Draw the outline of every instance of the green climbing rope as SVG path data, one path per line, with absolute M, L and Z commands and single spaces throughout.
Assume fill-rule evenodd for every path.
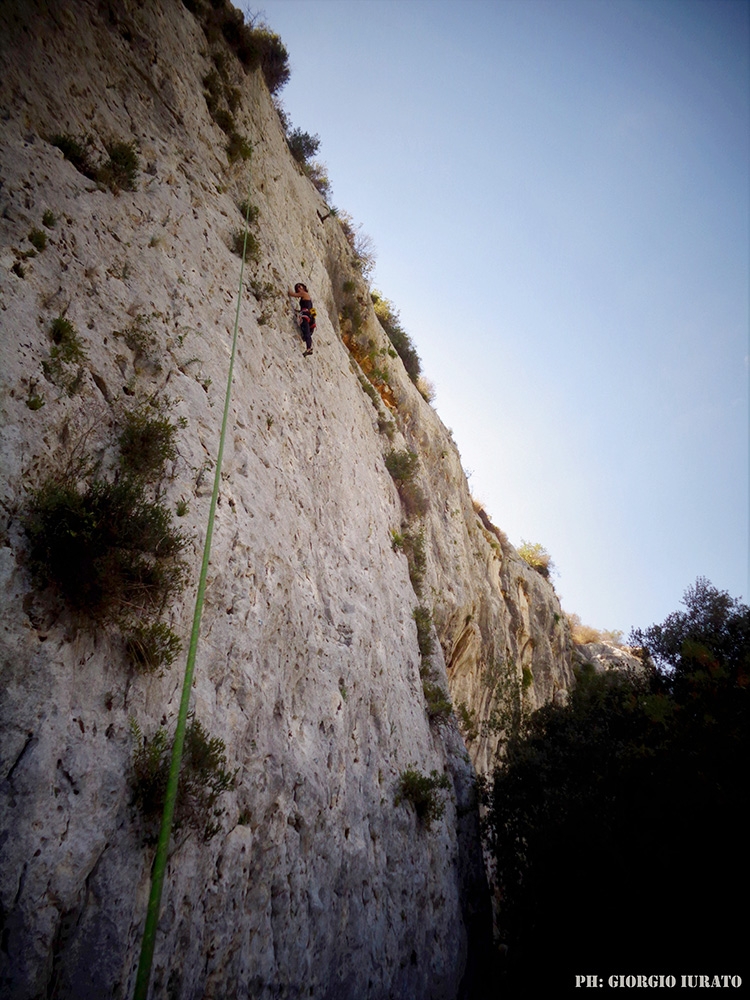
M 239 321 L 249 224 L 250 203 L 248 198 L 245 221 L 243 250 L 237 304 L 223 415 L 212 495 L 204 545 L 202 564 L 196 598 L 190 643 L 187 658 L 176 730 L 173 744 L 169 774 L 159 836 L 152 871 L 151 887 L 133 1000 L 147 1000 L 162 891 L 164 881 L 177 794 L 179 777 L 202 614 L 206 588 L 212 538 L 219 491 L 223 455 L 230 405 L 232 381 L 238 339 Z

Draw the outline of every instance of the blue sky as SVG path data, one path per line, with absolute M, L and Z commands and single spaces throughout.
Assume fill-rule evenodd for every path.
M 556 566 L 555 584 L 564 608 L 599 628 L 624 630 L 664 620 L 699 574 L 748 602 L 748 361 L 750 5 L 743 0 L 266 0 L 260 11 L 289 50 L 292 76 L 281 98 L 294 125 L 321 137 L 319 159 L 329 167 L 333 204 L 348 211 L 374 241 L 378 262 L 372 284 L 395 304 L 437 391 L 435 406 L 458 444 L 473 493 L 517 546 L 523 539 L 544 544 Z

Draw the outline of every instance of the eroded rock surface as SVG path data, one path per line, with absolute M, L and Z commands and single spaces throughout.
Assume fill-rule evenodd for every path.
M 147 736 L 174 723 L 180 696 L 181 659 L 159 676 L 134 673 L 115 623 L 86 628 L 53 594 L 33 586 L 23 519 L 31 491 L 86 453 L 104 478 L 118 475 L 117 437 L 129 410 L 156 398 L 179 428 L 162 493 L 187 536 L 188 589 L 166 612 L 169 625 L 187 644 L 217 451 L 240 269 L 231 241 L 244 222 L 238 206 L 247 197 L 257 208 L 258 260 L 249 262 L 241 298 L 239 346 L 192 707 L 209 732 L 224 740 L 236 787 L 222 796 L 221 831 L 206 844 L 194 832 L 174 838 L 153 967 L 154 997 L 450 998 L 468 994 L 467 957 L 487 944 L 489 906 L 479 842 L 474 775 L 494 762 L 500 709 L 534 708 L 567 688 L 572 678 L 570 638 L 554 592 L 473 505 L 452 437 L 409 379 L 378 323 L 342 228 L 293 160 L 260 70 L 247 74 L 221 39 L 212 41 L 182 3 L 40 3 L 5 2 L 0 11 L 0 446 L 3 518 L 0 550 L 2 710 L 0 729 L 2 992 L 17 997 L 128 997 L 132 992 L 154 853 L 133 803 L 131 717 Z M 90 138 L 90 156 L 101 163 L 111 142 L 135 143 L 140 163 L 134 190 L 115 190 L 81 173 L 50 140 L 61 134 Z M 409 803 L 394 805 L 399 776 L 407 768 L 450 775 L 444 814 L 427 829 Z M 234 127 L 253 147 L 252 159 L 228 162 L 225 133 L 210 114 L 204 80 L 219 65 L 237 96 Z M 61 315 L 75 325 L 86 356 L 68 382 L 50 377 L 51 323 Z M 314 354 L 305 359 L 285 289 L 299 279 L 309 284 L 318 311 Z M 418 454 L 411 514 L 384 462 L 392 450 Z M 429 717 L 424 679 L 450 693 L 458 715 Z M 414 607 L 429 609 L 437 643 L 422 663 Z M 421 534 L 424 563 L 416 592 L 407 551 L 398 539 Z M 46 247 L 30 256 L 35 228 L 46 233 Z M 374 356 L 388 380 L 368 379 Z

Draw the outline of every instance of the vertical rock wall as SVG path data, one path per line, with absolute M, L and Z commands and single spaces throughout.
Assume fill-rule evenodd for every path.
M 23 519 L 33 490 L 86 455 L 104 480 L 118 476 L 118 438 L 129 412 L 156 399 L 179 428 L 161 495 L 187 537 L 188 588 L 165 612 L 171 629 L 187 641 L 218 440 L 241 261 L 230 249 L 247 196 L 257 208 L 258 259 L 250 264 L 241 297 L 240 342 L 192 706 L 207 731 L 223 740 L 236 785 L 221 797 L 220 831 L 209 841 L 185 829 L 174 839 L 158 933 L 153 996 L 198 997 L 449 998 L 468 994 L 467 958 L 486 943 L 488 905 L 478 834 L 473 765 L 489 767 L 498 737 L 483 726 L 507 695 L 533 707 L 570 683 L 569 649 L 554 592 L 474 510 L 453 440 L 391 353 L 340 226 L 292 158 L 260 72 L 246 73 L 220 38 L 211 40 L 182 3 L 4 3 L 0 15 L 0 457 L 2 468 L 0 688 L 0 892 L 2 992 L 15 998 L 131 996 L 154 851 L 132 797 L 132 718 L 147 737 L 174 723 L 180 695 L 181 659 L 160 674 L 140 675 L 128 663 L 122 631 L 113 621 L 92 627 L 31 578 Z M 135 190 L 115 190 L 81 173 L 50 140 L 60 134 L 90 138 L 90 157 L 103 162 L 113 141 L 135 144 L 140 161 Z M 253 145 L 252 159 L 228 162 L 225 134 L 210 113 L 203 81 L 220 65 L 226 86 L 236 88 L 235 129 Z M 408 801 L 395 805 L 400 776 L 408 768 L 449 777 L 442 816 L 426 826 Z M 51 325 L 61 315 L 76 328 L 86 354 L 71 383 L 50 377 Z M 297 279 L 309 284 L 318 312 L 314 356 L 305 359 L 285 290 Z M 413 479 L 425 502 L 411 518 L 384 459 L 406 449 L 420 457 Z M 461 703 L 468 754 L 455 716 L 429 714 L 426 679 Z M 413 559 L 394 541 L 405 532 L 423 537 L 423 579 L 414 592 Z M 419 605 L 432 614 L 435 650 L 423 659 L 413 612 Z M 388 380 L 376 384 L 364 374 L 375 355 Z M 46 246 L 32 257 L 34 229 L 46 232 Z

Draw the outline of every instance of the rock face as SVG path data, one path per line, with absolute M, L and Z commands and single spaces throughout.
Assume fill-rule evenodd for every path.
M 604 641 L 598 641 L 574 646 L 573 662 L 577 665 L 584 666 L 589 665 L 599 674 L 613 669 L 641 673 L 644 669 L 644 662 L 642 650 L 632 647 L 623 646 Z
M 129 414 L 157 404 L 178 430 L 160 495 L 187 535 L 188 584 L 164 612 L 168 624 L 187 644 L 218 445 L 241 262 L 231 248 L 245 198 L 256 207 L 257 258 L 248 263 L 240 299 L 238 354 L 191 708 L 209 733 L 223 740 L 235 787 L 221 796 L 218 833 L 206 842 L 190 830 L 175 835 L 162 904 L 152 982 L 153 997 L 451 998 L 471 995 L 471 978 L 489 930 L 489 905 L 478 832 L 474 771 L 490 768 L 498 740 L 498 712 L 532 709 L 570 686 L 570 638 L 552 586 L 526 565 L 471 499 L 454 442 L 390 349 L 341 226 L 292 157 L 260 70 L 247 73 L 221 37 L 212 37 L 183 4 L 14 2 L 0 8 L 0 402 L 2 639 L 0 897 L 2 994 L 18 998 L 131 996 L 154 850 L 133 799 L 131 718 L 147 737 L 174 724 L 180 697 L 181 660 L 159 674 L 133 671 L 117 621 L 86 623 L 32 577 L 24 516 L 35 488 L 64 473 L 114 482 L 119 474 L 118 438 Z M 134 187 L 82 173 L 51 139 L 79 136 L 92 162 L 105 162 L 113 143 L 135 144 L 139 168 Z M 448 776 L 443 815 L 426 824 L 396 792 L 405 769 Z M 298 279 L 308 284 L 318 309 L 314 356 L 305 358 L 285 289 Z M 52 323 L 62 315 L 78 333 L 79 358 L 55 369 Z M 419 458 L 407 479 L 389 474 L 385 460 L 412 452 Z M 232 110 L 232 129 L 211 104 L 212 72 Z M 253 146 L 250 161 L 225 152 L 230 131 Z M 451 716 L 433 697 L 448 688 L 457 712 Z

